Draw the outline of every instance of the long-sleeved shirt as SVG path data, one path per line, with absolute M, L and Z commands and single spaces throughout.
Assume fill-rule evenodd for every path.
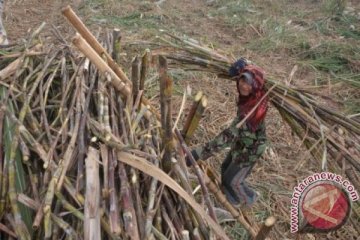
M 231 157 L 234 162 L 241 163 L 250 163 L 256 161 L 263 153 L 266 147 L 266 140 L 265 125 L 263 121 L 258 125 L 256 130 L 254 132 L 249 129 L 245 122 L 239 129 L 235 126 L 240 122 L 242 118 L 238 114 L 231 124 L 228 128 L 224 130 L 213 139 L 207 143 L 202 146 L 195 149 L 196 154 L 199 159 L 205 160 L 212 156 L 216 153 L 226 148 L 230 148 Z

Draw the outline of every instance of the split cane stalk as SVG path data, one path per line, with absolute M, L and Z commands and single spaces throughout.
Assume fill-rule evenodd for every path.
M 97 150 L 89 146 L 88 155 L 86 162 L 86 190 L 84 212 L 85 216 L 84 221 L 84 239 L 86 240 L 97 239 L 101 239 L 100 216 L 100 188 L 99 169 L 98 164 L 99 158 L 99 154 Z

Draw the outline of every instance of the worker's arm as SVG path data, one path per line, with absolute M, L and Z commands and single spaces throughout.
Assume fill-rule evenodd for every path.
M 195 160 L 202 159 L 200 160 L 205 160 L 212 156 L 213 156 L 220 151 L 226 148 L 231 147 L 231 145 L 237 136 L 239 131 L 236 127 L 236 125 L 239 121 L 239 117 L 236 117 L 232 123 L 228 128 L 224 130 L 213 139 L 205 144 L 192 150 L 192 154 Z

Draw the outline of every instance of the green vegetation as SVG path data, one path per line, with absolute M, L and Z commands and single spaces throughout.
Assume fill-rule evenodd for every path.
M 360 49 L 356 46 L 354 46 L 347 44 L 331 42 L 323 42 L 300 54 L 299 57 L 300 60 L 305 60 L 307 64 L 308 64 L 318 70 L 327 72 L 340 73 L 345 73 L 350 72 L 353 70 L 357 70 L 355 65 L 356 61 L 360 60 Z
M 347 1 L 348 0 L 326 0 L 324 1 L 323 2 L 323 9 L 326 15 L 327 14 L 328 14 L 332 16 L 335 15 L 341 15 L 344 11 L 346 7 Z
M 247 0 L 239 1 L 231 1 L 221 0 L 216 2 L 214 5 L 214 10 L 213 10 L 209 12 L 209 16 L 214 17 L 218 17 L 223 18 L 225 23 L 230 26 L 236 26 L 240 24 L 243 25 L 247 24 L 250 19 L 249 17 L 253 14 L 256 14 L 256 11 L 254 11 L 252 6 L 251 1 Z
M 107 23 L 117 26 L 130 27 L 154 28 L 158 28 L 158 24 L 161 20 L 162 19 L 158 16 L 152 15 L 145 15 L 138 12 L 136 12 L 123 17 L 113 16 L 97 16 L 92 19 L 95 20 L 100 20 L 105 19 Z
M 270 19 L 265 19 L 259 26 L 263 33 L 261 37 L 257 38 L 255 41 L 251 41 L 247 44 L 247 48 L 255 51 L 268 53 L 271 52 L 279 53 L 279 51 L 285 51 L 285 53 L 291 55 L 298 54 L 310 48 L 310 45 L 304 33 L 300 32 L 297 32 L 284 24 L 282 22 Z
M 251 239 L 249 234 L 242 226 L 239 222 L 233 222 L 235 223 L 231 223 L 224 225 L 224 228 L 228 235 L 231 239 Z
M 346 14 L 341 15 L 331 18 L 325 18 L 314 22 L 314 29 L 320 33 L 329 36 L 336 36 L 346 38 L 351 38 L 356 40 L 360 40 L 360 33 L 359 29 L 360 25 L 360 21 L 354 16 Z
M 162 15 L 147 12 L 152 9 L 149 7 L 149 3 L 145 2 L 138 4 L 136 8 L 131 11 L 124 11 L 121 9 L 114 8 L 112 1 L 108 0 L 102 0 L 98 1 L 92 0 L 88 0 L 86 6 L 85 11 L 97 12 L 89 19 L 91 23 L 97 23 L 106 24 L 107 27 L 112 26 L 117 27 L 121 27 L 125 29 L 158 29 L 163 19 Z M 133 3 L 130 1 L 124 1 L 123 5 L 127 4 L 131 7 Z

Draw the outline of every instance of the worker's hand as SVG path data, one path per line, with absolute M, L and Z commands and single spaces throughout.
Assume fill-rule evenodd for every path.
M 229 69 L 229 75 L 232 77 L 234 77 L 240 74 L 245 67 L 247 64 L 248 66 L 248 62 L 245 58 L 241 58 L 237 60 L 237 61 L 233 63 Z
M 198 161 L 199 160 L 199 156 L 196 150 L 195 149 L 191 151 L 191 153 L 195 161 Z M 186 164 L 188 167 L 192 165 L 192 161 L 191 161 L 189 156 L 185 156 Z

